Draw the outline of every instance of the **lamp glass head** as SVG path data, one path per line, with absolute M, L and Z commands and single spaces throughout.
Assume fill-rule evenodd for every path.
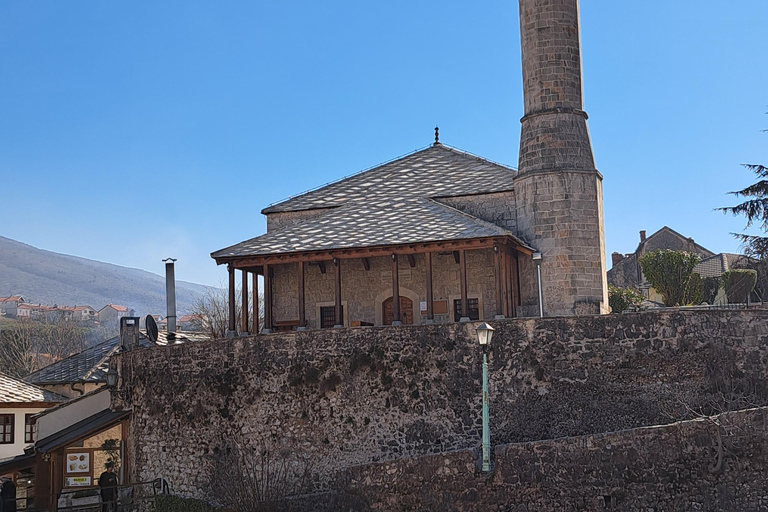
M 542 259 L 542 253 L 540 252 L 534 252 L 532 255 L 532 259 L 536 262 L 540 262 Z
M 484 323 L 476 328 L 479 344 L 482 345 L 488 345 L 490 344 L 494 329 L 487 323 Z
M 108 387 L 113 387 L 116 385 L 117 381 L 117 372 L 112 368 L 110 368 L 106 374 L 106 383 Z

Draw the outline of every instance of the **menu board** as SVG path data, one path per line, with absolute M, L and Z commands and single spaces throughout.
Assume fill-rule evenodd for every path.
M 67 452 L 65 455 L 65 474 L 91 474 L 91 461 L 90 452 L 83 452 Z
M 80 477 L 65 477 L 65 483 L 66 487 L 87 487 L 91 486 L 91 476 L 82 476 Z

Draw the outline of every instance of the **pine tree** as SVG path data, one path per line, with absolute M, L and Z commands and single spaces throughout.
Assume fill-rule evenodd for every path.
M 768 233 L 768 167 L 756 164 L 744 164 L 743 166 L 756 174 L 758 178 L 757 183 L 738 191 L 729 192 L 738 197 L 751 198 L 736 206 L 719 208 L 717 210 L 736 215 L 744 215 L 747 219 L 746 229 L 757 223 L 763 231 Z M 735 238 L 741 240 L 746 254 L 768 261 L 768 236 L 749 235 L 744 233 L 734 233 Z

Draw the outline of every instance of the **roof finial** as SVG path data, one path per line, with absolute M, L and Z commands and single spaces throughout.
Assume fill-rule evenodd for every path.
M 435 145 L 439 145 L 440 144 L 439 137 L 439 128 L 437 125 L 435 128 Z

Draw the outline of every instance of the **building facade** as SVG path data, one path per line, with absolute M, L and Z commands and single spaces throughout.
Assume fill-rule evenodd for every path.
M 523 118 L 518 171 L 441 144 L 437 135 L 430 147 L 263 209 L 267 219 L 267 233 L 211 254 L 218 264 L 228 264 L 230 295 L 230 334 L 235 334 L 235 270 L 241 270 L 243 296 L 240 332 L 340 326 L 410 324 L 520 316 L 599 314 L 608 312 L 602 201 L 602 177 L 595 167 L 582 99 L 578 0 L 520 0 L 525 114 Z M 258 311 L 257 275 L 264 276 L 264 326 L 258 326 L 258 315 L 249 314 L 248 308 Z M 249 303 L 248 284 L 255 293 Z

